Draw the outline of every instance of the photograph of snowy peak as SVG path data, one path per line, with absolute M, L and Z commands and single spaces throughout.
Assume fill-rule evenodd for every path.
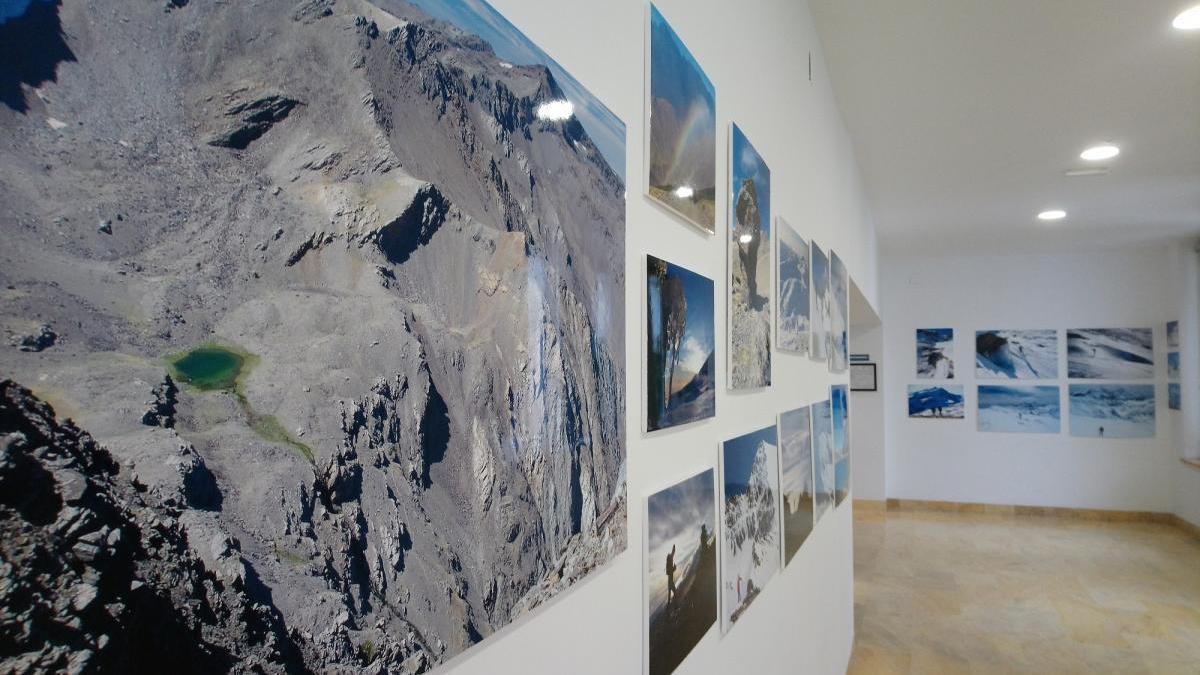
M 271 672 L 428 672 L 574 585 L 626 548 L 625 440 L 625 126 L 608 108 L 482 0 L 265 0 L 254 3 L 110 0 L 81 3 L 0 2 L 0 50 L 14 67 L 0 70 L 0 228 L 0 317 L 10 347 L 0 350 L 0 436 L 24 434 L 6 448 L 0 483 L 28 488 L 33 511 L 0 506 L 2 585 L 26 588 L 0 669 L 120 671 L 133 659 L 155 671 L 186 661 L 199 672 L 225 672 L 236 666 Z M 44 550 L 53 537 L 62 558 Z
M 721 451 L 722 501 L 722 551 L 721 562 L 722 632 L 727 632 L 751 605 L 768 582 L 781 567 L 780 516 L 778 507 L 779 469 L 777 427 L 771 426 L 725 441 Z

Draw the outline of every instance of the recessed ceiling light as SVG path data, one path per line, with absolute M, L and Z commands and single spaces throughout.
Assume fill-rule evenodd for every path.
M 1081 153 L 1080 157 L 1085 160 L 1092 161 L 1100 161 L 1110 159 L 1119 155 L 1120 151 L 1117 146 L 1110 144 L 1103 144 L 1087 148 Z
M 1181 12 L 1172 22 L 1173 27 L 1180 30 L 1200 30 L 1200 5 L 1197 5 Z
M 1064 210 L 1056 209 L 1042 211 L 1037 216 L 1038 219 L 1044 221 L 1055 221 L 1064 219 L 1067 215 Z

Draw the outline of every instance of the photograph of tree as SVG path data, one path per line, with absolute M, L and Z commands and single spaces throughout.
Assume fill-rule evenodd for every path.
M 22 634 L 6 633 L 5 653 L 21 654 L 29 672 L 125 672 L 135 663 L 145 672 L 429 672 L 577 585 L 626 549 L 626 151 L 624 122 L 530 39 L 483 0 L 426 0 L 233 2 L 112 0 L 79 3 L 0 1 L 0 54 L 36 69 L 0 69 L 0 201 L 8 218 L 0 266 L 0 326 L 25 348 L 0 350 L 0 416 L 16 426 L 53 430 L 50 453 L 13 448 L 41 477 L 13 489 L 52 496 L 38 521 L 6 522 L 0 559 L 20 550 L 54 564 L 40 575 L 20 576 L 21 587 L 49 599 Z M 59 516 L 81 526 L 51 549 Z M 71 594 L 87 587 L 89 612 L 71 611 Z M 62 644 L 82 659 L 67 668 Z M 58 499 L 70 485 L 79 502 Z
M 779 468 L 777 429 L 774 425 L 725 441 L 721 450 L 722 504 L 721 514 L 723 524 L 721 565 L 722 631 L 726 633 L 754 601 L 767 583 L 781 567 L 780 546 L 780 516 L 777 504 L 779 485 Z
M 731 124 L 730 151 L 730 206 L 728 247 L 729 289 L 728 305 L 729 385 L 731 389 L 748 389 L 765 387 L 771 385 L 771 317 L 772 273 L 770 172 L 766 164 L 736 124 Z
M 714 233 L 716 216 L 715 198 L 716 184 L 716 112 L 715 89 L 697 62 L 656 6 L 650 5 L 648 92 L 647 195 L 705 232 Z
M 718 611 L 716 501 L 713 469 L 708 469 L 650 496 L 647 501 L 645 569 L 647 604 L 647 654 L 648 672 L 652 675 L 670 675 L 715 623 Z
M 714 317 L 714 281 L 654 256 L 647 256 L 647 349 L 646 378 L 647 432 L 713 417 L 716 409 L 714 372 L 715 348 Z

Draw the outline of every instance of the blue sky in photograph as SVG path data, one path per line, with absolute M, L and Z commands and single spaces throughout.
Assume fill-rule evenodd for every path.
M 953 338 L 953 328 L 923 328 L 917 330 L 917 340 L 919 345 L 934 346 L 938 343 L 948 341 Z
M 736 228 L 736 197 L 743 181 L 750 178 L 755 184 L 759 205 L 762 230 L 764 234 L 764 240 L 768 241 L 771 226 L 770 189 L 770 172 L 765 162 L 737 125 L 732 123 L 731 136 L 732 152 L 731 156 L 730 229 Z
M 453 24 L 463 31 L 480 37 L 491 45 L 498 58 L 515 65 L 541 64 L 549 68 L 568 99 L 575 105 L 576 116 L 613 171 L 625 181 L 625 124 L 579 82 L 491 6 L 482 0 L 409 0 L 412 4 L 433 17 Z
M 685 297 L 687 302 L 687 323 L 682 351 L 681 362 L 690 370 L 695 372 L 702 366 L 709 353 L 715 350 L 714 334 L 714 285 L 712 281 L 681 267 L 668 263 L 668 276 L 677 276 L 683 280 Z
M 747 487 L 759 443 L 766 442 L 773 446 L 778 446 L 775 424 L 728 440 L 723 443 L 723 469 L 724 495 L 726 499 L 744 493 Z
M 665 261 L 668 268 L 668 276 L 678 277 L 683 280 L 685 298 L 687 303 L 687 323 L 681 349 L 680 363 L 690 371 L 697 372 L 709 355 L 715 350 L 714 331 L 714 281 L 679 266 Z M 658 277 L 648 275 L 648 289 L 650 340 L 658 340 L 662 325 L 661 294 Z
M 980 385 L 978 389 L 978 408 L 983 409 L 994 407 L 1024 407 L 1033 406 L 1039 408 L 1053 409 L 1057 410 L 1059 406 L 1060 391 L 1058 386 L 1032 386 L 1028 387 L 1004 385 Z
M 715 532 L 715 508 L 713 481 L 713 471 L 709 469 L 682 481 L 651 496 L 648 500 L 648 536 L 649 550 L 653 551 L 664 541 L 678 536 L 681 532 L 697 528 L 702 523 L 707 525 L 710 534 Z
M 38 1 L 46 3 L 54 2 L 51 0 L 0 0 L 0 23 L 3 23 L 12 18 L 21 16 L 33 2 Z
M 828 291 L 829 277 L 829 262 L 823 250 L 814 242 L 811 245 L 811 261 L 813 281 L 811 286 L 818 292 L 823 292 Z
M 670 154 L 669 166 L 675 171 L 687 170 L 679 165 L 688 150 L 701 143 L 708 148 L 715 142 L 716 129 L 715 112 L 715 89 L 695 59 L 655 6 L 651 5 L 650 29 L 651 33 L 651 98 L 665 100 L 670 106 L 680 125 L 672 140 L 672 146 L 654 150 Z M 698 175 L 678 177 L 703 181 L 695 187 L 712 187 L 714 166 L 710 161 L 701 166 L 691 167 Z

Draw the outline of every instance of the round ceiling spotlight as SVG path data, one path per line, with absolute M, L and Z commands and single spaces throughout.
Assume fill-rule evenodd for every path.
M 1080 155 L 1080 158 L 1089 161 L 1101 161 L 1113 158 L 1120 154 L 1120 149 L 1116 145 L 1110 144 L 1102 144 L 1085 149 Z
M 1183 11 L 1173 20 L 1172 25 L 1175 29 L 1187 31 L 1200 30 L 1200 4 Z
M 1036 216 L 1040 220 L 1050 222 L 1064 219 L 1067 215 L 1065 211 L 1060 209 L 1052 209 L 1041 212 Z

